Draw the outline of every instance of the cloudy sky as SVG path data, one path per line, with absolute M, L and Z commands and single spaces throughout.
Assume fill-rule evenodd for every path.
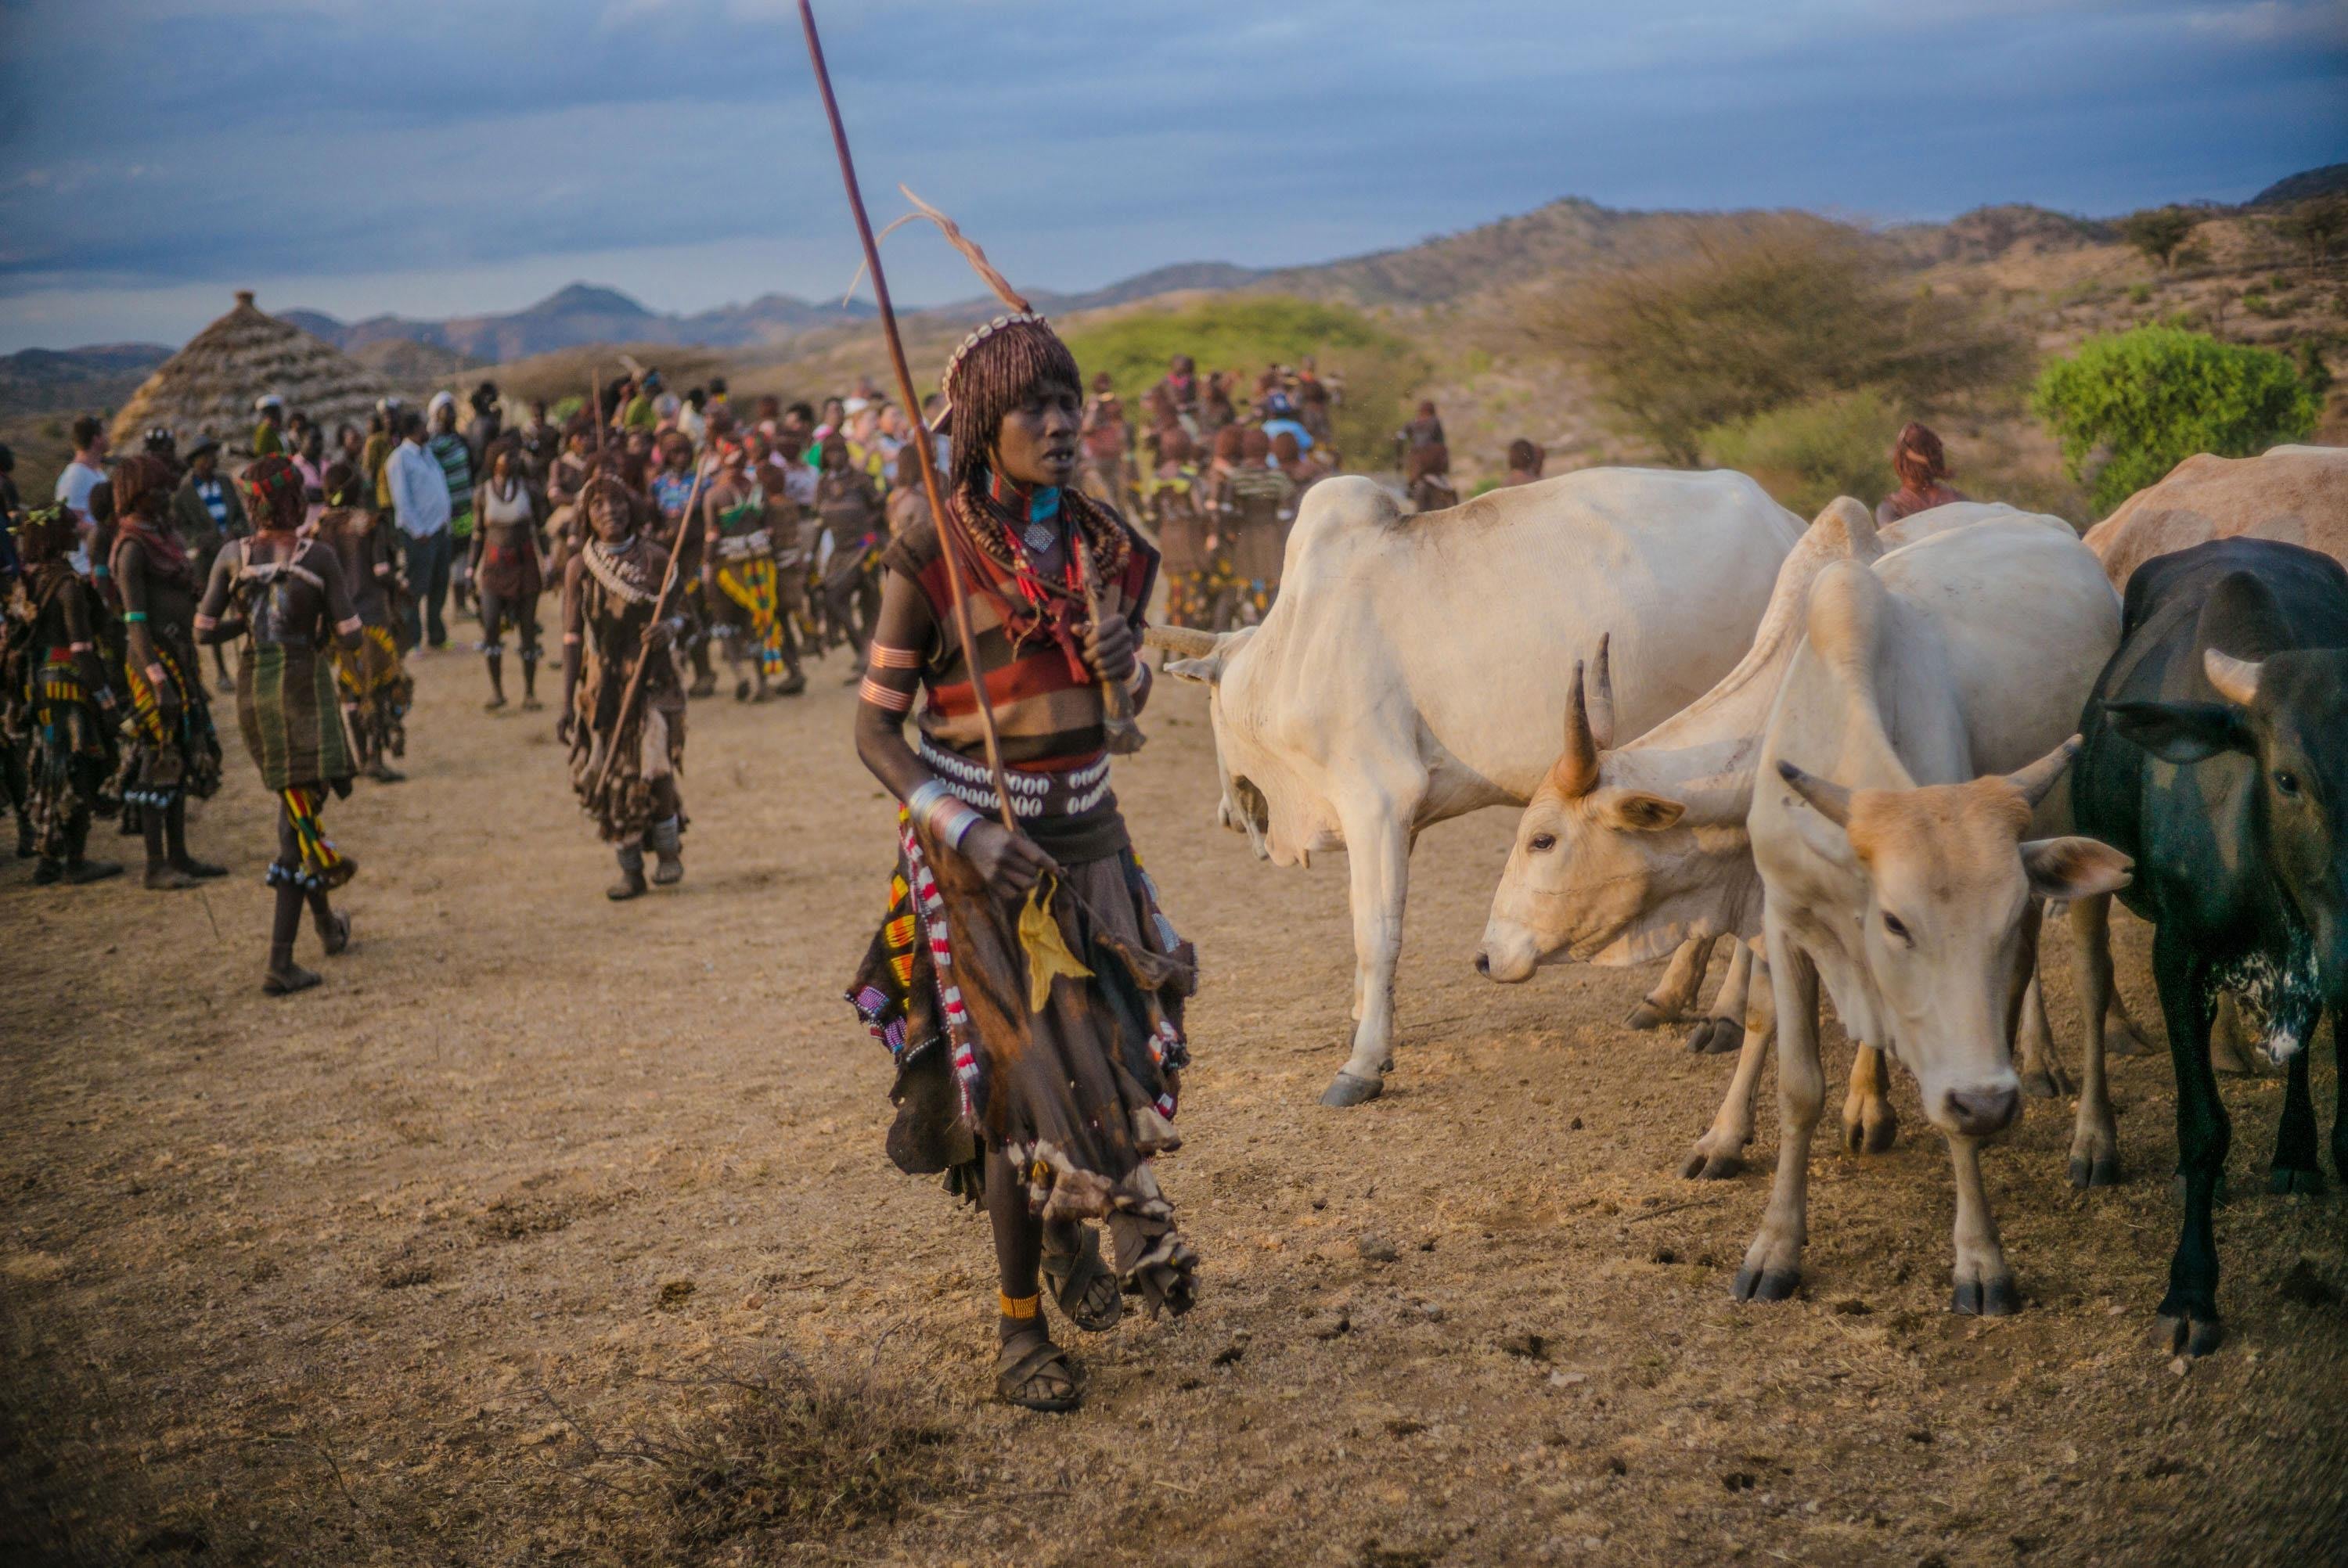
M 1415 241 L 1575 193 L 1624 208 L 1796 205 L 1877 220 L 1937 217 L 2009 200 L 2100 216 L 2175 199 L 2239 200 L 2294 169 L 2348 159 L 2348 0 L 1481 0 L 1147 4 L 1138 0 L 818 0 L 834 71 L 875 211 L 893 213 L 898 179 L 959 217 L 1018 282 L 1082 289 L 1176 260 L 1303 263 Z M 516 309 L 577 278 L 621 286 L 658 310 L 696 310 L 771 291 L 838 297 L 856 254 L 790 6 L 759 0 L 0 0 L 0 350 L 124 340 L 181 341 L 251 285 L 268 307 L 436 316 Z M 911 302 L 968 296 L 972 282 L 934 238 L 908 230 L 891 242 L 892 280 Z

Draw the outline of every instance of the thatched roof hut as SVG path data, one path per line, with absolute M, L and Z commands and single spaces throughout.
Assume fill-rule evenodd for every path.
M 394 390 L 383 379 L 332 345 L 257 309 L 252 291 L 239 291 L 234 308 L 202 330 L 133 393 L 114 421 L 111 438 L 117 449 L 133 449 L 146 430 L 160 425 L 175 431 L 184 450 L 200 431 L 216 436 L 229 453 L 248 456 L 252 432 L 258 422 L 254 400 L 273 391 L 284 399 L 288 411 L 302 409 L 331 434 L 338 422 L 348 420 L 364 428 L 376 402 Z

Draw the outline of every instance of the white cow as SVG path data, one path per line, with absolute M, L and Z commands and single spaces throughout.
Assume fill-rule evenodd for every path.
M 1618 965 L 1648 961 L 1696 937 L 1758 937 L 1761 899 L 1745 827 L 1763 726 L 1802 633 L 1809 589 L 1821 569 L 1859 551 L 1863 559 L 1946 528 L 2013 514 L 2008 508 L 1965 504 L 1931 509 L 1879 534 L 1864 506 L 1846 497 L 1824 509 L 1780 566 L 1768 606 L 1745 657 L 1711 690 L 1652 730 L 1618 747 L 1569 718 L 1563 752 L 1529 801 L 1495 897 L 1476 966 L 1503 984 L 1529 979 L 1538 966 L 1564 960 Z
M 1304 864 L 1313 850 L 1348 849 L 1356 954 L 1354 1044 L 1323 1103 L 1349 1106 L 1376 1096 L 1392 1064 L 1393 983 L 1403 924 L 1409 852 L 1420 829 L 1479 807 L 1525 802 L 1549 770 L 1574 665 L 1592 656 L 1610 628 L 1617 709 L 1633 733 L 1649 728 L 1717 682 L 1751 641 L 1778 567 L 1802 526 L 1743 475 L 1597 468 L 1487 494 L 1449 510 L 1406 516 L 1388 492 L 1358 476 L 1327 479 L 1307 493 L 1287 547 L 1280 600 L 1260 627 L 1222 635 L 1152 633 L 1159 644 L 1194 655 L 1168 662 L 1169 673 L 1210 682 L 1225 824 L 1247 834 L 1259 855 L 1282 866 Z
M 1781 1134 L 1776 1179 L 1765 1218 L 1734 1284 L 1739 1299 L 1781 1300 L 1796 1288 L 1807 1225 L 1807 1159 L 1823 1094 L 1818 1037 L 1820 979 L 1853 1040 L 1890 1052 L 1917 1075 L 1925 1114 L 1947 1137 L 1957 1184 L 1953 1308 L 1962 1312 L 2010 1313 L 2017 1302 L 1981 1182 L 1977 1143 L 2009 1125 L 2021 1101 L 2011 1046 L 2034 968 L 2040 897 L 2093 899 L 2125 883 L 2125 858 L 2089 839 L 2024 840 L 2034 808 L 2052 790 L 2076 742 L 2065 743 L 2118 637 L 2120 605 L 2095 557 L 2067 530 L 2021 516 L 1938 534 L 1867 564 L 1838 562 L 1820 573 L 1809 594 L 1806 637 L 1784 679 L 1765 734 L 1748 829 L 1764 893 L 1764 933 L 1776 1004 Z

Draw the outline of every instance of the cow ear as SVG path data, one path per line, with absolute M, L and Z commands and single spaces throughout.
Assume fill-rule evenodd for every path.
M 1623 790 L 1609 793 L 1601 805 L 1605 819 L 1617 827 L 1634 832 L 1655 832 L 1669 828 L 1680 820 L 1687 808 L 1683 803 L 1645 792 Z
M 2115 893 L 2130 886 L 2133 863 L 2129 856 L 2099 841 L 2083 836 L 2065 836 L 2024 842 L 2019 847 L 2031 890 L 2036 897 L 2069 900 Z
M 1167 660 L 1162 666 L 1164 672 L 1180 679 L 1211 685 L 1220 680 L 1223 668 L 1223 654 L 1219 651 L 1201 657 Z
M 2200 762 L 2226 751 L 2253 752 L 2254 744 L 2237 711 L 2218 703 L 2178 702 L 2122 702 L 2108 704 L 2105 711 L 2107 723 L 2124 738 L 2163 761 L 2180 765 Z

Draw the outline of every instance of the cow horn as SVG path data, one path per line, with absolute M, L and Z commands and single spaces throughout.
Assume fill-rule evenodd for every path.
M 1145 645 L 1184 658 L 1207 657 L 1215 651 L 1218 641 L 1217 634 L 1195 629 L 1169 626 L 1150 625 L 1144 630 Z
M 1585 700 L 1582 662 L 1577 660 L 1565 724 L 1563 751 L 1552 773 L 1560 791 L 1569 798 L 1583 795 L 1595 786 L 1598 777 L 1598 744 L 1593 735 Z
M 2006 781 L 2020 792 L 2027 802 L 2034 807 L 2051 790 L 2081 748 L 2083 742 L 2081 735 L 2075 734 L 2047 755 L 2006 776 Z
M 1849 828 L 1852 791 L 1845 786 L 1810 774 L 1789 761 L 1781 761 L 1776 764 L 1780 776 L 1817 811 L 1838 826 Z
M 2213 687 L 2229 702 L 2242 707 L 2251 706 L 2255 701 L 2262 670 L 2262 661 L 2245 661 L 2211 648 L 2205 651 L 2203 661 L 2205 674 Z
M 1611 631 L 1601 634 L 1593 663 L 1589 711 L 1591 732 L 1596 747 L 1601 752 L 1614 745 L 1614 702 L 1611 676 Z

